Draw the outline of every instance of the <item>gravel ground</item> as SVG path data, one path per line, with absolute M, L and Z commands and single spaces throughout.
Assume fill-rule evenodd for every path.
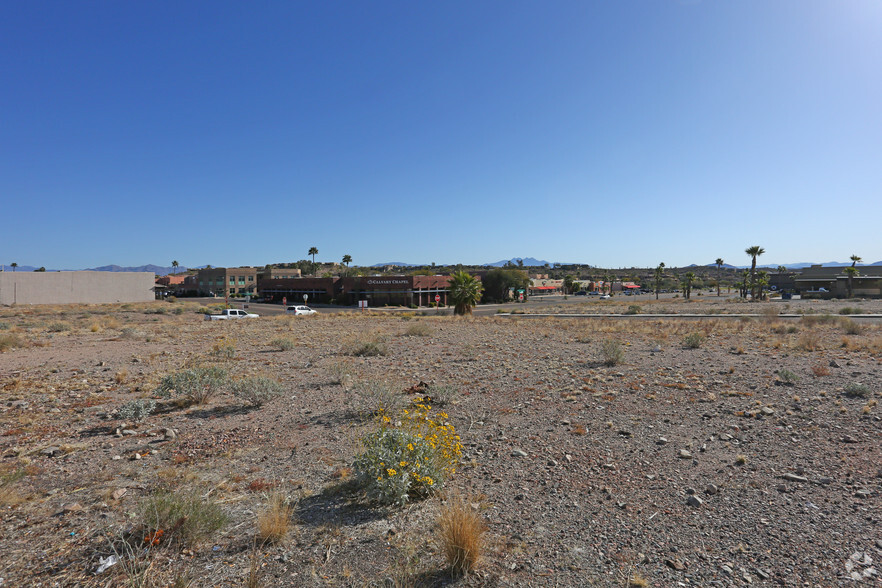
M 146 577 L 155 585 L 230 586 L 236 585 L 289 586 L 805 586 L 880 585 L 882 549 L 882 452 L 880 446 L 882 327 L 839 316 L 843 306 L 878 313 L 879 301 L 799 301 L 759 304 L 702 300 L 648 301 L 646 296 L 603 304 L 613 314 L 639 304 L 642 312 L 761 315 L 755 319 L 654 320 L 491 317 L 469 319 L 413 315 L 346 314 L 205 323 L 187 303 L 0 309 L 0 344 L 14 340 L 0 355 L 0 470 L 0 586 L 115 586 L 133 580 L 132 562 L 150 565 Z M 371 399 L 355 392 L 364 382 L 385 382 L 407 403 L 409 388 L 422 382 L 453 387 L 446 411 L 464 444 L 461 465 L 441 494 L 394 508 L 370 504 L 346 481 L 361 438 L 374 424 L 363 412 Z M 193 491 L 218 503 L 230 519 L 218 533 L 190 548 L 161 545 L 95 574 L 113 543 L 136 529 L 143 500 L 162 487 Z M 204 361 L 225 367 L 236 377 L 263 374 L 282 382 L 285 393 L 259 408 L 247 407 L 227 392 L 198 407 L 165 403 L 142 423 L 124 422 L 116 411 L 127 402 L 151 396 L 163 376 Z M 488 529 L 478 570 L 463 579 L 449 578 L 437 536 L 438 506 L 457 495 L 480 513 Z M 292 530 L 280 544 L 256 544 L 255 520 L 273 487 L 296 503 Z M 364 341 L 376 342 L 386 354 L 364 358 L 351 354 Z M 803 311 L 807 318 L 780 320 L 776 313 Z

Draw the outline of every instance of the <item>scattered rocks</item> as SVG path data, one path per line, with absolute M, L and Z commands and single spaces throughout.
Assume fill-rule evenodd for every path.
M 524 450 L 517 448 L 516 448 L 511 451 L 511 456 L 514 457 L 526 457 L 529 455 Z
M 683 459 L 692 459 L 693 457 L 692 453 L 689 451 L 685 449 L 681 449 L 678 454 L 678 458 Z
M 697 508 L 702 506 L 704 502 L 701 498 L 696 495 L 689 495 L 687 498 L 687 505 Z
M 61 448 L 54 446 L 50 446 L 40 451 L 40 454 L 49 457 L 53 457 L 61 453 Z
M 783 480 L 794 482 L 803 483 L 807 483 L 809 480 L 805 477 L 801 476 L 791 473 L 786 473 L 781 476 Z

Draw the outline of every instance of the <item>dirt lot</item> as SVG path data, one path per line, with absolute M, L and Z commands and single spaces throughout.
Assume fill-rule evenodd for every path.
M 882 550 L 882 385 L 882 328 L 838 313 L 881 311 L 879 302 L 726 303 L 715 300 L 652 302 L 645 297 L 604 304 L 605 312 L 626 312 L 634 304 L 644 313 L 756 313 L 759 318 L 667 319 L 478 318 L 353 314 L 206 322 L 186 303 L 0 309 L 0 586 L 434 586 L 605 586 L 880 585 Z M 371 383 L 385 383 L 403 407 L 420 381 L 449 392 L 444 408 L 463 443 L 461 462 L 441 493 L 397 507 L 368 502 L 350 478 L 360 439 L 373 428 Z M 283 393 L 256 408 L 228 390 L 195 405 L 158 396 L 155 410 L 141 422 L 121 417 L 119 409 L 137 399 L 152 399 L 164 376 L 198 365 L 222 366 L 233 380 L 261 374 L 281 382 Z M 450 578 L 439 541 L 438 518 L 441 503 L 461 499 L 487 526 L 478 568 L 462 579 Z M 164 490 L 217 505 L 227 518 L 220 529 L 197 542 L 175 542 L 180 523 L 159 536 L 145 522 L 145 504 Z M 291 529 L 279 542 L 257 542 L 257 521 L 275 492 L 292 505 Z M 803 319 L 779 320 L 778 312 L 806 313 Z M 119 562 L 95 574 L 109 556 Z M 378 355 L 358 355 L 368 342 Z

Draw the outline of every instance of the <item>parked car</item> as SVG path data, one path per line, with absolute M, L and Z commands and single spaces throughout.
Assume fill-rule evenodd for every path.
M 204 320 L 221 320 L 247 318 L 259 318 L 259 315 L 247 312 L 243 310 L 235 309 L 225 309 L 219 314 L 206 314 Z
M 600 292 L 594 291 L 592 291 L 588 293 L 590 294 L 588 295 L 593 296 L 600 296 Z
M 580 290 L 575 293 L 576 296 L 585 296 L 589 294 L 586 291 L 582 290 Z
M 600 296 L 600 299 L 603 300 L 609 299 L 612 297 L 608 294 L 604 294 Z
M 286 307 L 286 314 L 295 315 L 295 316 L 304 315 L 312 315 L 316 314 L 316 311 L 307 306 L 303 305 L 294 305 Z

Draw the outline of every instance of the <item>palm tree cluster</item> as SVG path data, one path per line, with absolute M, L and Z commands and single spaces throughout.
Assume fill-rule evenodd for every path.
M 454 306 L 454 315 L 468 315 L 472 314 L 472 308 L 476 306 L 480 300 L 483 288 L 480 281 L 476 278 L 463 271 L 459 271 L 453 273 L 450 277 L 448 295 Z

